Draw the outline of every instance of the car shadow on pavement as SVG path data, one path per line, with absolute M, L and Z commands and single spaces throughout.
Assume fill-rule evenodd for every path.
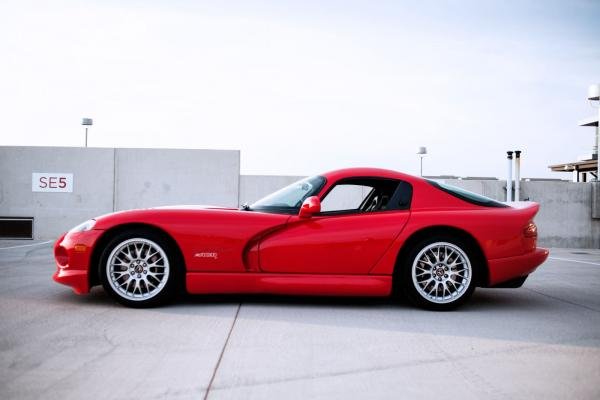
M 600 347 L 599 341 L 586 335 L 580 326 L 582 315 L 592 324 L 598 319 L 598 313 L 580 308 L 577 313 L 574 306 L 536 293 L 526 288 L 514 289 L 478 289 L 469 302 L 459 309 L 449 312 L 433 312 L 416 308 L 403 299 L 389 298 L 323 297 L 264 295 L 184 295 L 171 304 L 162 307 L 134 310 L 126 310 L 99 287 L 94 287 L 88 296 L 78 296 L 66 291 L 58 293 L 54 299 L 75 308 L 115 309 L 116 314 L 142 313 L 159 320 L 163 317 L 178 315 L 191 318 L 206 317 L 232 318 L 237 314 L 239 330 L 246 323 L 257 323 L 261 324 L 280 323 L 310 325 L 323 328 L 325 333 L 328 329 L 366 329 L 375 331 L 480 338 L 537 343 Z
M 383 297 L 342 297 L 320 296 L 304 296 L 253 294 L 211 295 L 196 295 L 184 294 L 172 305 L 191 305 L 206 306 L 212 304 L 233 304 L 242 303 L 246 305 L 281 306 L 309 306 L 327 308 L 362 308 L 366 309 L 387 308 L 392 308 L 400 310 L 416 310 L 426 312 L 430 311 L 420 309 L 413 305 L 401 296 Z M 529 293 L 519 293 L 512 289 L 478 289 L 467 303 L 456 310 L 449 312 L 472 312 L 502 310 L 509 310 L 513 308 L 517 310 L 533 310 L 554 309 L 542 298 L 529 296 Z M 527 289 L 515 289 L 522 292 Z
M 187 294 L 180 294 L 174 301 L 165 306 L 146 309 L 168 313 L 175 312 L 201 313 L 203 309 L 215 305 L 236 305 L 240 303 L 247 305 L 280 307 L 307 307 L 339 309 L 391 309 L 421 311 L 425 313 L 437 313 L 419 309 L 400 296 L 384 297 L 350 297 L 308 296 L 253 294 L 197 295 Z M 530 296 L 523 287 L 519 289 L 478 289 L 470 300 L 461 307 L 448 313 L 464 313 L 502 310 L 525 311 L 523 310 L 538 311 L 556 308 L 538 296 Z M 88 295 L 79 296 L 69 291 L 64 290 L 57 293 L 56 299 L 61 302 L 84 306 L 105 306 L 124 307 L 109 296 L 101 287 L 95 286 Z

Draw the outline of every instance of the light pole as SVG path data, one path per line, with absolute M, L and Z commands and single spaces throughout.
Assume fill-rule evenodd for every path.
M 93 125 L 93 120 L 90 118 L 83 118 L 82 121 L 82 125 L 85 126 L 85 146 L 87 149 L 88 145 L 88 127 Z
M 421 146 L 418 148 L 417 155 L 421 156 L 420 157 L 420 176 L 423 176 L 423 157 L 427 155 L 427 151 L 426 147 L 422 146 Z

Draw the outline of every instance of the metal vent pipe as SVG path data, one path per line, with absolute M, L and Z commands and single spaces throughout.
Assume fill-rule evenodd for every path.
M 521 151 L 517 150 L 513 153 L 515 153 L 515 191 L 514 200 L 516 201 L 520 201 L 520 157 Z
M 507 151 L 508 167 L 508 173 L 506 187 L 506 201 L 511 203 L 512 199 L 512 169 L 513 151 Z

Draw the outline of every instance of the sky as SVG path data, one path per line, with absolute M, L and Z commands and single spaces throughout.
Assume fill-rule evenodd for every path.
M 373 166 L 419 174 L 418 146 L 427 146 L 423 172 L 427 175 L 489 176 L 506 178 L 506 150 L 522 149 L 522 176 L 570 179 L 570 175 L 549 172 L 548 165 L 576 160 L 579 156 L 591 154 L 595 130 L 577 126 L 577 122 L 598 112 L 586 102 L 587 86 L 600 81 L 600 1 L 255 1 L 57 1 L 0 0 L 0 145 L 82 146 L 84 142 L 83 116 L 95 119 L 88 136 L 91 147 L 142 147 L 230 149 L 241 150 L 241 173 L 307 175 L 344 167 Z

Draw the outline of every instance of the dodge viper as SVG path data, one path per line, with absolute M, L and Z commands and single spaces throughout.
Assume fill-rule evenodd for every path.
M 53 246 L 57 267 L 54 281 L 71 286 L 76 293 L 83 294 L 98 284 L 121 304 L 133 307 L 148 307 L 166 303 L 182 290 L 194 294 L 257 293 L 332 296 L 389 296 L 396 293 L 402 294 L 415 305 L 431 310 L 449 310 L 463 304 L 478 287 L 520 287 L 526 279 L 548 256 L 548 250 L 537 247 L 537 228 L 533 220 L 540 206 L 533 202 L 504 203 L 442 183 L 389 170 L 355 167 L 305 178 L 240 209 L 208 206 L 174 206 L 116 212 L 84 222 L 61 236 Z

